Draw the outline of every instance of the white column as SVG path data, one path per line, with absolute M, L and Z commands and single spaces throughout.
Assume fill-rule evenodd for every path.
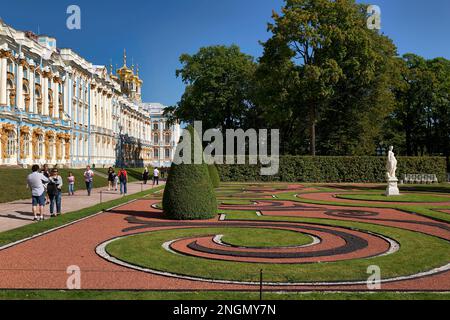
M 16 98 L 16 104 L 19 109 L 24 109 L 23 89 L 23 67 L 19 62 L 18 66 L 17 79 Z
M 113 116 L 112 118 L 113 112 L 113 107 L 112 98 L 113 100 L 112 95 L 109 99 L 109 129 L 112 130 L 113 130 Z
M 2 57 L 0 60 L 0 105 L 5 106 L 6 106 L 7 102 L 7 61 L 6 57 Z
M 58 118 L 59 116 L 59 83 L 55 82 L 53 84 L 53 98 L 54 104 L 53 102 L 54 108 L 54 113 L 53 117 Z
M 101 94 L 97 89 L 96 93 L 96 97 L 97 113 L 96 125 L 99 127 L 101 126 L 102 108 L 101 110 L 101 100 L 100 98 Z
M 74 112 L 73 118 L 76 123 L 79 124 L 79 111 L 78 113 L 79 105 L 79 93 L 80 79 L 79 76 L 76 80 L 75 95 L 75 99 Z
M 63 90 L 64 94 L 63 105 L 63 109 L 66 114 L 70 114 L 70 91 L 69 82 L 70 76 L 67 72 L 64 84 L 64 88 Z
M 34 105 L 35 105 L 34 101 L 35 85 L 35 76 L 34 71 L 31 70 L 31 67 L 29 70 L 29 88 L 30 108 L 29 108 L 31 113 L 37 113 L 37 110 L 34 109 Z
M 103 127 L 106 128 L 107 126 L 107 120 L 108 122 L 107 115 L 107 97 L 105 93 L 103 91 L 102 93 L 103 111 L 103 116 L 102 114 L 103 120 Z
M 48 78 L 47 78 L 43 76 L 41 79 L 42 92 L 43 110 L 43 115 L 47 115 L 49 114 L 48 105 L 49 107 L 48 94 Z

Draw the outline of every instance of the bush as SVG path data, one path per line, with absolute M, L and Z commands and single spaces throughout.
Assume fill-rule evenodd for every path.
M 166 216 L 171 219 L 182 220 L 209 219 L 217 215 L 217 201 L 208 170 L 207 164 L 178 164 L 173 163 L 170 170 L 163 197 L 163 209 Z M 194 139 L 199 137 L 193 134 L 193 129 L 189 129 Z
M 212 165 L 208 165 L 208 168 L 209 174 L 213 188 L 218 188 L 220 185 L 220 177 L 217 168 L 213 163 Z
M 218 165 L 217 167 L 221 181 L 228 182 L 232 181 L 239 182 L 260 182 L 270 181 L 293 182 L 318 183 L 338 183 L 342 182 L 353 183 L 384 183 L 386 180 L 385 176 L 386 172 L 386 159 L 383 157 L 321 157 L 299 156 L 281 156 L 279 173 L 274 176 L 260 176 L 260 165 Z M 398 165 L 397 176 L 400 180 L 404 174 L 436 174 L 440 182 L 446 181 L 446 159 L 441 157 L 398 157 Z

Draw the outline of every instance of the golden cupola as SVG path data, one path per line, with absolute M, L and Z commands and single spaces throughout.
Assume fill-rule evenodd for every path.
M 127 63 L 127 57 L 126 52 L 124 49 L 123 62 L 123 66 L 116 71 L 117 75 L 121 88 L 122 93 L 134 100 L 141 102 L 141 90 L 143 82 L 139 77 L 139 67 L 135 75 L 134 69 L 134 65 L 130 68 L 128 68 Z

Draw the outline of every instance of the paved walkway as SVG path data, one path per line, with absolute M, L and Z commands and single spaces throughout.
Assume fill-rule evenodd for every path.
M 12 202 L 0 204 L 0 232 L 11 230 L 32 223 L 33 215 L 31 209 L 31 199 L 29 200 L 20 200 Z M 102 188 L 93 189 L 91 197 L 88 197 L 86 190 L 80 190 L 76 191 L 76 195 L 70 197 L 66 194 L 63 195 L 62 205 L 63 213 L 67 213 L 72 212 L 96 205 L 102 200 L 104 202 L 120 198 L 121 196 L 119 191 L 108 191 L 107 187 Z M 140 182 L 128 183 L 128 195 L 151 189 L 153 184 L 144 185 Z M 49 206 L 46 206 L 44 214 L 49 215 Z

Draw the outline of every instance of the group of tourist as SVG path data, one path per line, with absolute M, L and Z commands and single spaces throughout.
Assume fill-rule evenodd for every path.
M 50 170 L 47 164 L 42 167 L 41 169 L 39 165 L 32 165 L 32 173 L 27 178 L 27 185 L 32 194 L 32 203 L 33 221 L 44 221 L 44 211 L 45 205 L 50 205 L 50 216 L 55 217 L 62 214 L 62 196 L 63 178 L 59 175 L 59 171 L 56 167 Z M 92 191 L 94 174 L 89 165 L 84 173 L 84 177 L 88 194 L 90 197 Z M 68 189 L 68 196 L 75 196 L 75 177 L 72 172 L 69 172 L 67 177 Z
M 108 170 L 108 191 L 110 191 L 114 189 L 114 191 L 118 191 L 118 187 L 119 187 L 121 196 L 122 195 L 126 195 L 127 194 L 128 174 L 128 173 L 122 166 L 116 175 L 114 168 L 110 167 Z
M 116 191 L 120 190 L 120 194 L 124 195 L 127 194 L 128 174 L 125 168 L 121 167 L 116 175 L 114 168 L 110 167 L 108 170 L 108 191 L 112 190 Z M 159 185 L 159 178 L 160 172 L 156 167 L 153 173 L 153 185 Z M 147 184 L 150 174 L 147 166 L 142 173 L 142 179 L 144 184 Z
M 59 174 L 58 168 L 49 169 L 48 165 L 44 165 L 41 169 L 39 165 L 33 165 L 31 174 L 27 178 L 27 186 L 31 189 L 32 197 L 32 210 L 34 217 L 33 221 L 44 221 L 44 209 L 46 205 L 50 205 L 50 216 L 55 217 L 62 214 L 62 195 L 63 179 Z M 114 168 L 110 167 L 108 171 L 108 190 L 120 191 L 121 195 L 127 195 L 128 173 L 122 166 L 116 175 Z M 90 166 L 87 166 L 83 175 L 88 196 L 91 196 L 94 178 L 94 173 Z M 67 177 L 68 189 L 68 196 L 75 196 L 75 185 L 76 179 L 72 172 L 69 172 Z M 153 174 L 153 185 L 159 185 L 159 170 L 155 168 Z M 149 170 L 145 167 L 142 177 L 144 184 L 147 184 L 149 177 Z

